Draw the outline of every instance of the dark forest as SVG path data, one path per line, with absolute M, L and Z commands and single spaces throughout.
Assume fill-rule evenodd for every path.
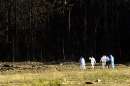
M 82 56 L 86 57 L 93 56 L 98 59 L 104 54 L 108 55 L 113 54 L 117 62 L 125 62 L 130 60 L 129 55 L 130 57 L 130 41 L 129 43 L 130 35 L 130 4 L 129 0 L 0 0 L 0 60 L 3 61 L 34 61 L 32 60 L 39 61 L 50 61 L 69 60 L 78 61 L 79 57 Z

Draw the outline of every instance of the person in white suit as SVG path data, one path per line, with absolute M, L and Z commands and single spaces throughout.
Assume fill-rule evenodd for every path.
M 86 68 L 85 64 L 86 66 L 85 60 L 83 56 L 81 56 L 80 59 L 80 68 L 81 70 L 85 70 Z
M 100 60 L 101 63 L 102 61 L 102 68 L 104 69 L 106 65 L 107 60 L 107 56 L 105 55 L 103 55 Z
M 110 55 L 110 59 L 112 68 L 114 69 L 115 67 L 114 60 L 114 56 L 112 55 Z
M 93 57 L 89 57 L 89 59 L 91 62 L 91 68 L 94 69 L 96 62 L 95 58 L 92 56 Z

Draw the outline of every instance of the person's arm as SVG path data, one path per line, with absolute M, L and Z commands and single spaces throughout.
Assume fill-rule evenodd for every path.
M 96 64 L 96 59 L 95 62 Z

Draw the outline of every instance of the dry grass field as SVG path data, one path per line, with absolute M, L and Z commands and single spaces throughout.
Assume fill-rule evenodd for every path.
M 79 64 L 77 63 L 71 64 L 73 63 L 67 64 L 69 63 L 61 65 L 59 64 L 52 65 L 48 64 L 36 63 L 32 62 L 34 63 L 25 63 L 27 64 L 21 63 L 16 63 L 12 65 L 14 66 L 1 66 L 0 69 L 0 86 L 130 86 L 130 67 L 125 65 L 117 65 L 115 69 L 103 69 L 99 66 L 96 66 L 96 68 L 94 70 L 89 67 L 91 66 L 88 65 L 86 70 L 80 70 L 79 68 Z M 8 63 L 9 65 L 13 63 Z M 4 62 L 3 64 L 5 64 Z

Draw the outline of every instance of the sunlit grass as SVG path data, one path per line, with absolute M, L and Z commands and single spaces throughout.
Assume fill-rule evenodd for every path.
M 113 69 L 93 69 L 95 70 L 89 69 L 87 68 L 86 70 L 82 71 L 80 70 L 78 65 L 59 66 L 55 66 L 55 65 L 50 68 L 46 70 L 43 71 L 42 69 L 35 71 L 30 70 L 26 71 L 19 72 L 15 71 L 9 71 L 5 73 L 0 73 L 0 86 L 87 86 L 89 85 L 84 82 L 92 82 L 91 86 L 129 86 L 130 84 L 130 68 L 126 67 Z M 99 78 L 102 81 L 100 82 L 96 82 Z

